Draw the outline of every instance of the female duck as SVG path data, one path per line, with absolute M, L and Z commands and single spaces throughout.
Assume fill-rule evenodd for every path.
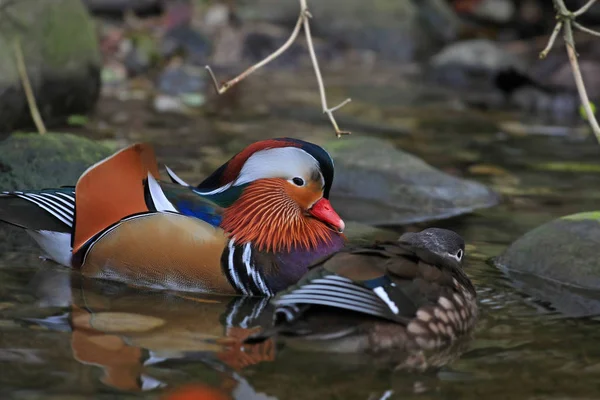
M 246 341 L 250 343 L 261 341 L 273 335 L 287 336 L 303 342 L 303 348 L 309 346 L 328 351 L 349 353 L 362 352 L 380 353 L 391 349 L 408 351 L 423 350 L 436 350 L 451 345 L 471 331 L 475 324 L 477 315 L 476 294 L 473 286 L 461 267 L 464 251 L 464 240 L 457 234 L 446 229 L 430 228 L 418 233 L 404 233 L 397 242 L 388 242 L 367 246 L 347 248 L 316 263 L 299 282 L 276 296 L 272 301 L 276 306 L 275 326 Z
M 75 187 L 7 192 L 0 194 L 0 220 L 25 229 L 45 251 L 50 259 L 67 266 L 78 267 L 85 276 L 116 280 L 153 288 L 251 295 L 271 295 L 298 281 L 313 261 L 343 248 L 344 223 L 331 206 L 328 197 L 334 175 L 332 159 L 326 151 L 312 143 L 290 138 L 283 138 L 256 142 L 233 157 L 197 187 L 161 182 L 152 148 L 145 144 L 135 144 L 92 166 L 81 176 Z

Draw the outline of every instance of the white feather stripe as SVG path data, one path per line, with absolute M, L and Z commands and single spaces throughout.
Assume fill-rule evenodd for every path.
M 311 298 L 300 298 L 293 300 L 290 299 L 282 300 L 277 304 L 281 305 L 285 305 L 297 303 L 313 304 L 322 305 L 340 308 L 346 309 L 380 317 L 386 317 L 386 315 L 378 311 L 365 308 L 359 305 L 347 304 L 339 303 L 334 301 L 326 300 Z
M 33 197 L 44 203 L 50 207 L 61 213 L 64 216 L 72 221 L 74 216 L 74 211 L 65 207 L 61 204 L 57 202 L 53 199 L 43 195 L 39 194 L 30 193 L 26 193 L 25 196 Z
M 235 181 L 234 185 L 237 186 L 265 178 L 277 178 L 292 179 L 295 177 L 302 177 L 307 183 L 315 171 L 320 173 L 319 164 L 315 158 L 305 151 L 296 147 L 280 147 L 278 148 L 270 148 L 257 151 L 250 156 L 243 165 L 239 174 Z
M 237 273 L 234 263 L 234 254 L 235 248 L 234 244 L 235 238 L 234 238 L 229 241 L 228 246 L 228 266 L 229 274 L 234 284 L 235 288 L 241 290 L 243 295 L 249 295 L 248 291 L 245 287 L 241 282 Z
M 75 205 L 75 193 L 73 192 L 70 193 L 72 194 L 68 194 L 63 192 L 55 192 L 55 194 L 56 194 L 63 197 L 68 200 L 68 201 L 74 205 Z
M 341 304 L 345 304 L 363 308 L 368 309 L 374 312 L 382 313 L 381 309 L 385 309 L 380 305 L 372 306 L 372 305 L 363 303 L 359 303 L 339 297 L 328 295 L 311 294 L 297 293 L 291 293 L 283 296 L 279 300 L 274 302 L 275 305 L 280 305 L 282 300 L 295 300 L 296 303 L 303 303 L 302 299 L 306 299 L 308 298 L 317 300 L 332 301 Z
M 43 192 L 39 195 L 46 196 L 52 198 L 66 206 L 71 209 L 74 209 L 75 205 L 75 204 L 74 200 L 70 202 L 61 197 L 57 196 L 57 193 L 47 193 Z
M 149 173 L 148 174 L 147 178 L 149 191 L 154 204 L 157 211 L 169 211 L 178 213 L 178 211 L 173 205 L 167 198 L 155 178 Z
M 333 297 L 341 297 L 361 303 L 368 304 L 378 307 L 383 306 L 381 301 L 375 294 L 371 297 L 364 297 L 362 293 L 358 294 L 354 291 L 342 289 L 336 290 L 328 286 L 325 290 L 316 289 L 308 285 L 290 292 L 293 293 L 314 294 L 327 296 L 329 295 Z
M 291 311 L 286 308 L 288 306 L 286 305 L 287 306 L 282 306 L 282 307 L 275 310 L 275 314 L 283 314 L 288 322 L 292 321 L 294 317 L 294 315 Z
M 31 202 L 48 212 L 55 217 L 65 224 L 70 227 L 72 227 L 72 221 L 69 220 L 64 217 L 47 206 L 37 201 L 33 198 L 27 197 L 23 195 L 16 195 L 19 197 Z
M 329 291 L 336 291 L 348 293 L 352 293 L 354 295 L 366 300 L 376 299 L 379 301 L 374 293 L 370 291 L 363 291 L 360 287 L 352 285 L 345 285 L 341 286 L 328 284 L 326 285 L 324 284 L 312 283 L 313 282 L 303 285 L 297 289 L 293 290 L 295 292 L 300 289 L 308 289 L 308 288 L 321 291 L 325 293 Z
M 385 302 L 389 308 L 394 314 L 398 314 L 399 310 L 397 306 L 390 298 L 388 294 L 383 287 L 378 287 L 373 290 L 375 294 Z
M 349 278 L 344 277 L 337 275 L 327 275 L 319 279 L 336 280 L 334 281 L 349 282 L 354 282 Z
M 197 189 L 192 190 L 197 194 L 202 195 L 210 195 L 217 194 L 223 192 L 228 189 L 232 186 L 232 183 L 231 182 L 227 184 L 211 191 L 204 192 Z
M 167 173 L 172 180 L 180 185 L 184 186 L 189 187 L 190 185 L 174 173 L 174 171 L 169 168 L 169 167 L 165 165 L 165 167 L 167 171 Z
M 250 243 L 244 244 L 244 249 L 242 257 L 243 262 L 246 267 L 246 271 L 248 275 L 254 282 L 256 287 L 258 287 L 263 295 L 271 296 L 272 294 L 266 283 L 260 274 L 258 270 L 252 263 L 252 252 Z
M 361 287 L 355 284 L 351 283 L 352 281 L 347 282 L 345 281 L 340 281 L 321 278 L 317 279 L 315 279 L 310 282 L 313 283 L 323 283 L 329 285 L 335 285 L 335 286 L 351 288 L 364 293 L 368 295 L 369 295 L 373 292 L 371 290 Z

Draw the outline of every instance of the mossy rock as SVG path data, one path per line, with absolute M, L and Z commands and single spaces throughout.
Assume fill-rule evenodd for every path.
M 79 177 L 88 167 L 113 153 L 113 149 L 92 140 L 70 134 L 50 133 L 44 135 L 34 134 L 14 134 L 0 143 L 0 190 L 37 189 L 70 185 L 75 185 Z
M 452 176 L 435 169 L 417 157 L 396 148 L 390 143 L 384 140 L 368 137 L 353 136 L 342 140 L 335 140 L 325 143 L 324 147 L 332 156 L 335 162 L 335 177 L 330 197 L 338 213 L 345 219 L 371 225 L 388 226 L 395 226 L 441 219 L 457 216 L 477 209 L 495 206 L 499 201 L 499 196 L 489 188 L 480 183 Z
M 42 117 L 48 126 L 64 121 L 70 114 L 83 114 L 91 110 L 95 104 L 99 95 L 101 60 L 94 24 L 80 0 L 33 0 L 5 2 L 0 9 L 0 137 L 16 129 L 27 129 L 33 125 L 17 68 L 15 44 L 19 43 L 22 51 L 28 77 L 31 82 Z
M 502 254 L 494 260 L 494 264 L 504 270 L 530 274 L 561 283 L 588 289 L 600 290 L 600 212 L 585 212 L 559 218 L 542 225 L 527 233 L 518 239 Z

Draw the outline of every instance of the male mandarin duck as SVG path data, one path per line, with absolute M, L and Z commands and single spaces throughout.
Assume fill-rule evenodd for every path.
M 313 261 L 344 247 L 344 223 L 332 207 L 328 198 L 334 175 L 333 161 L 325 150 L 314 144 L 291 138 L 280 138 L 256 142 L 237 154 L 196 187 L 161 182 L 153 150 L 148 144 L 135 144 L 90 167 L 79 179 L 75 187 L 7 192 L 0 194 L 0 220 L 25 229 L 37 242 L 52 260 L 64 265 L 79 268 L 84 276 L 121 281 L 136 285 L 162 289 L 248 295 L 272 295 L 298 281 Z
M 348 247 L 315 263 L 301 280 L 276 296 L 271 302 L 276 306 L 274 327 L 247 339 L 247 343 L 255 343 L 275 335 L 281 335 L 318 349 L 336 352 L 369 352 L 378 353 L 394 349 L 410 351 L 419 350 L 438 350 L 451 345 L 473 329 L 477 316 L 476 291 L 462 268 L 464 241 L 457 233 L 444 229 L 430 228 L 417 233 L 405 233 L 395 242 L 383 242 L 367 246 Z

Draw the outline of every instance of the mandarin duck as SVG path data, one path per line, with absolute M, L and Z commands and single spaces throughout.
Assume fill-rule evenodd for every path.
M 79 269 L 84 276 L 114 280 L 151 288 L 231 294 L 270 296 L 298 281 L 312 262 L 343 247 L 345 240 L 343 235 L 344 223 L 332 207 L 328 198 L 334 175 L 333 161 L 325 150 L 314 144 L 290 137 L 255 142 L 233 157 L 196 187 L 161 181 L 152 147 L 146 144 L 136 144 L 126 148 L 92 166 L 81 175 L 75 187 L 4 192 L 0 196 L 0 220 L 25 229 L 37 242 L 49 258 L 61 264 Z
M 382 242 L 366 246 L 348 247 L 315 263 L 301 280 L 270 300 L 276 307 L 273 327 L 245 340 L 250 344 L 278 335 L 303 344 L 303 348 L 342 353 L 384 353 L 388 350 L 420 351 L 425 350 L 438 350 L 451 345 L 471 331 L 475 324 L 477 315 L 476 291 L 461 267 L 464 254 L 464 240 L 457 234 L 446 229 L 430 228 L 417 233 L 405 233 L 395 242 Z

